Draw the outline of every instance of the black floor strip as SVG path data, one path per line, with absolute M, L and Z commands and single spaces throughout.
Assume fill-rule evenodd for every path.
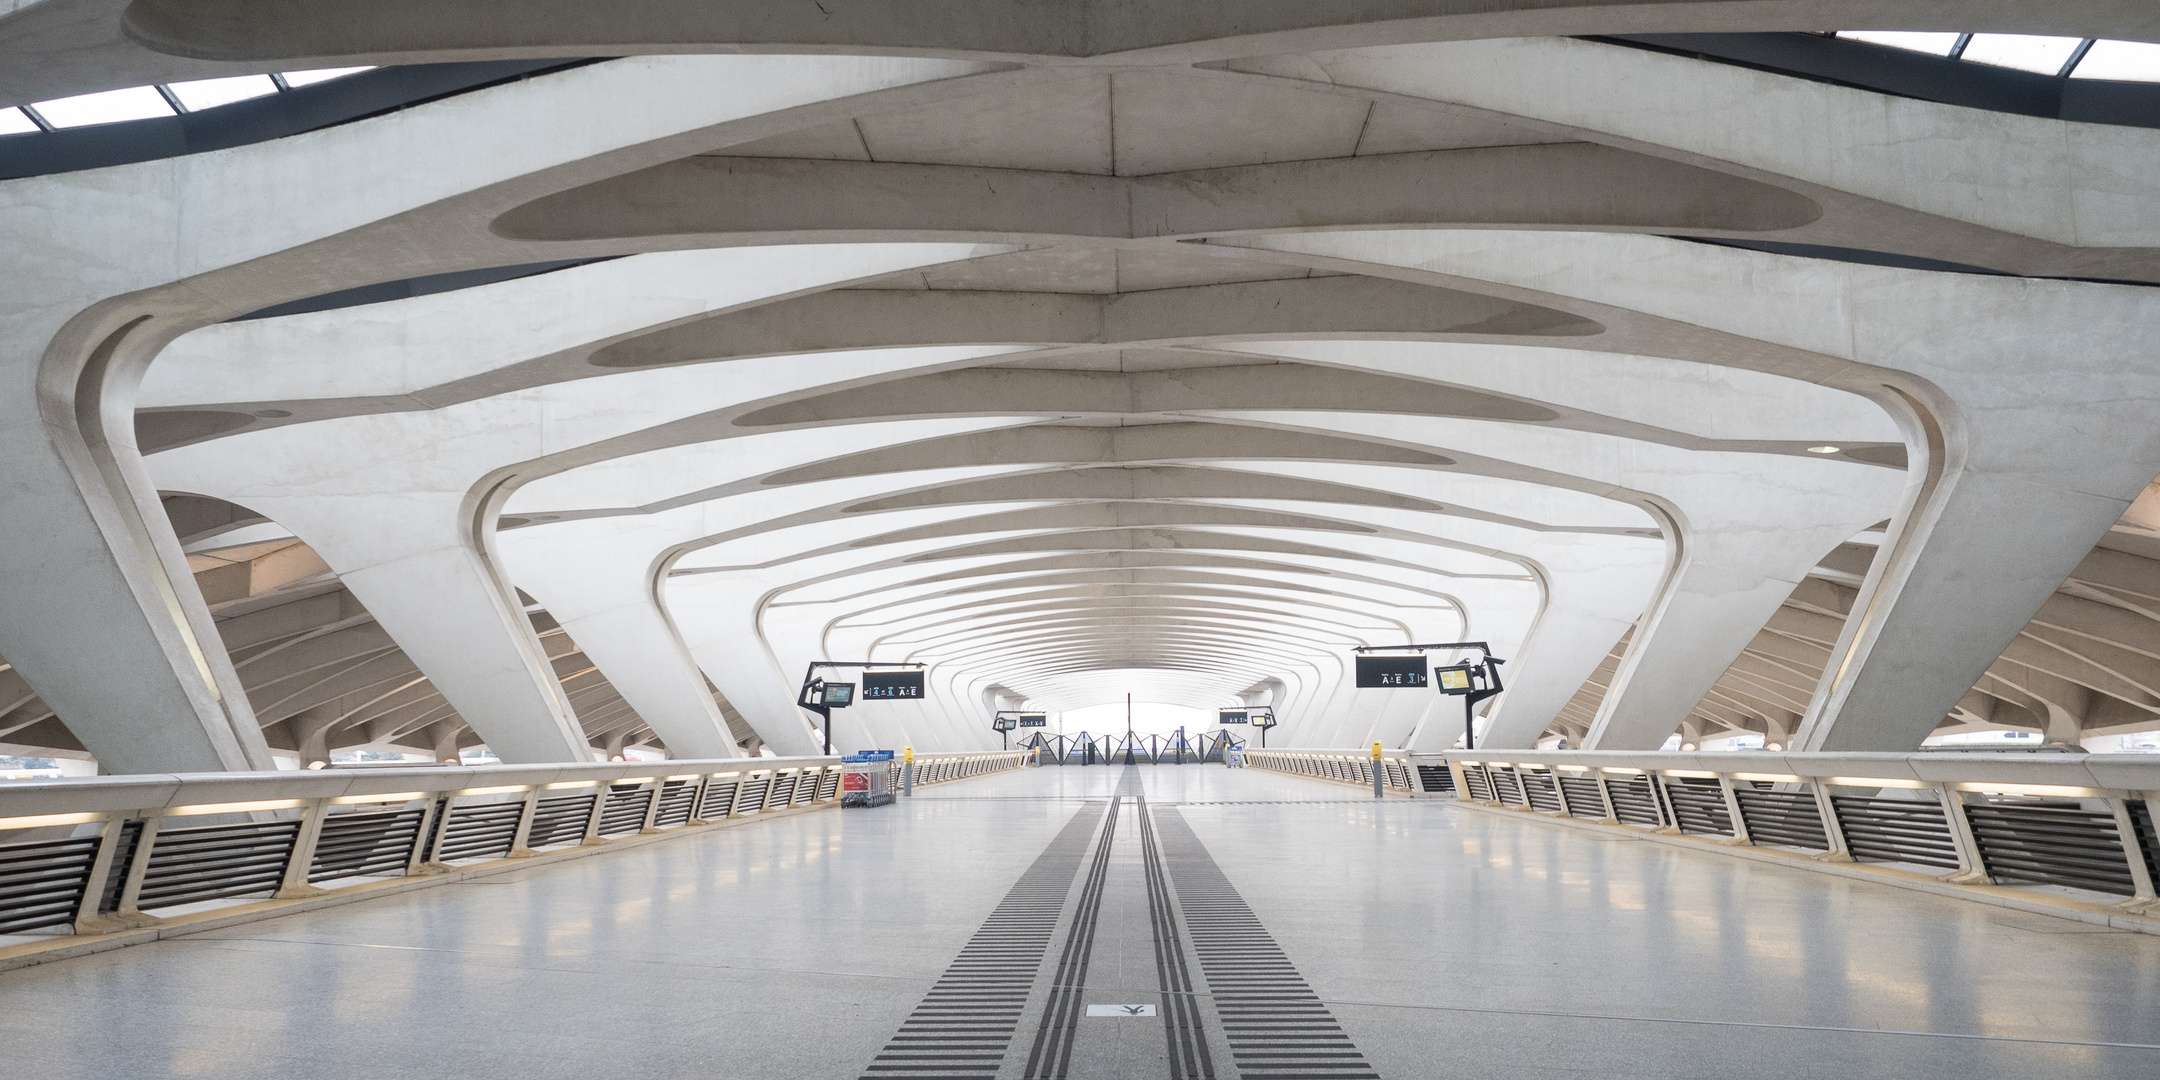
M 1166 808 L 1159 818 L 1163 854 L 1195 952 L 1241 1080 L 1379 1080 L 1376 1073 L 1225 876 L 1179 812 Z
M 1207 1043 L 1200 1004 L 1194 994 L 1193 982 L 1146 799 L 1135 797 L 1136 815 L 1140 836 L 1157 973 L 1163 1001 L 1161 1012 L 1165 1024 L 1171 1080 L 1214 1080 L 1215 1071 Z
M 1083 808 L 1057 835 L 1013 887 L 864 1072 L 862 1080 L 890 1080 L 899 1076 L 924 1080 L 986 1080 L 996 1075 L 1010 1046 L 1030 988 L 1046 956 L 1049 942 L 1099 819 Z M 1114 827 L 1117 806 L 1113 799 L 1107 818 Z M 1100 877 L 1099 864 L 1089 880 Z
M 1084 986 L 1097 928 L 1121 798 L 1112 796 L 1095 852 L 1049 992 L 1046 1007 L 1035 1037 L 1024 1076 L 1029 1080 L 1065 1080 L 1070 1065 L 1073 1045 L 1084 1004 Z

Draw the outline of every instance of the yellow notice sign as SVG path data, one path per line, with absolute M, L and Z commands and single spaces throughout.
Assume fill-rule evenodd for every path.
M 1436 668 L 1435 674 L 1439 677 L 1439 685 L 1442 690 L 1465 690 L 1471 688 L 1470 673 L 1467 669 Z

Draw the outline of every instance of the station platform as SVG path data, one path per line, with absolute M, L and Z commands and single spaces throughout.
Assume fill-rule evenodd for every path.
M 1020 770 L 944 785 L 884 808 L 795 814 L 578 859 L 0 973 L 0 1038 L 11 1075 L 53 1080 L 138 1078 L 788 1077 L 1161 1078 L 1901 1077 L 2149 1078 L 2160 1074 L 2160 939 L 1425 800 L 1373 799 L 1351 788 L 1267 772 L 1192 765 Z

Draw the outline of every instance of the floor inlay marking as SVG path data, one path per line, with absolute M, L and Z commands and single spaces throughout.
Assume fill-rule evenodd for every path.
M 1106 818 L 1097 818 L 1084 807 L 1054 838 L 1007 894 L 864 1072 L 861 1080 L 891 1080 L 900 1076 L 925 1080 L 986 1080 L 996 1075 L 1012 1042 L 1029 990 L 1047 955 L 1048 946 L 1089 843 L 1100 822 L 1114 826 L 1117 809 L 1113 799 Z
M 1378 1075 L 1225 876 L 1181 814 L 1166 807 L 1157 820 L 1165 860 L 1193 946 L 1241 1080 L 1378 1080 Z
M 1135 798 L 1135 811 L 1142 849 L 1158 983 L 1163 996 L 1162 1012 L 1168 1044 L 1171 1080 L 1214 1080 L 1215 1072 L 1208 1045 L 1201 1005 L 1196 997 L 1187 955 L 1156 835 L 1145 798 Z
M 1031 1080 L 1063 1080 L 1067 1075 L 1084 1003 L 1084 984 L 1098 924 L 1116 824 L 1122 796 L 1112 796 L 1078 905 L 1072 920 L 1023 1076 Z M 1013 1002 L 1016 1018 L 1021 1001 Z

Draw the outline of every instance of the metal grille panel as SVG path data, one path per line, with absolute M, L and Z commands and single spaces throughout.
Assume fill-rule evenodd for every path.
M 1526 800 L 1523 791 L 1521 779 L 1513 770 L 1504 768 L 1492 768 L 1488 775 L 1498 801 L 1508 805 L 1526 805 Z
M 665 781 L 660 797 L 661 804 L 653 820 L 656 827 L 680 826 L 688 821 L 697 795 L 697 782 L 688 780 Z
M 823 774 L 819 783 L 816 796 L 819 801 L 829 801 L 836 797 L 841 776 L 840 771 L 828 768 Z
M 1768 843 L 1821 851 L 1829 850 L 1830 844 L 1813 791 L 1784 792 L 1736 786 L 1735 795 L 1751 839 L 1757 843 Z
M 1835 795 L 1831 800 L 1850 853 L 1856 860 L 1905 862 L 1954 869 L 1960 867 L 1955 842 L 1941 806 L 1936 802 Z
M 643 827 L 654 793 L 651 786 L 642 784 L 634 786 L 609 788 L 598 831 L 602 835 L 615 835 L 638 832 Z
M 2113 812 L 2070 805 L 1992 800 L 1988 803 L 1968 803 L 1965 809 L 1988 874 L 1998 882 L 2066 886 L 2128 896 L 2135 893 L 2134 880 Z
M 527 832 L 526 847 L 534 849 L 565 843 L 581 843 L 585 837 L 597 791 L 541 799 L 536 802 L 533 820 Z
M 297 820 L 162 829 L 155 835 L 137 905 L 144 909 L 276 891 L 281 882 L 301 823 Z
M 1538 769 L 1523 769 L 1520 774 L 1520 780 L 1529 804 L 1538 811 L 1557 813 L 1565 810 L 1555 776 L 1549 771 Z
M 1422 790 L 1427 793 L 1454 793 L 1456 789 L 1452 770 L 1444 765 L 1418 765 L 1417 770 Z
M 1469 790 L 1470 796 L 1473 800 L 1489 802 L 1495 801 L 1490 772 L 1481 764 L 1464 765 L 1465 782 Z
M 500 858 L 508 854 L 524 806 L 521 802 L 453 806 L 435 857 L 442 861 L 473 858 L 481 859 Z
M 81 904 L 100 840 L 96 835 L 0 846 L 0 935 L 72 923 Z
M 719 820 L 728 817 L 732 811 L 739 784 L 739 779 L 715 780 L 708 781 L 707 790 L 697 816 L 701 820 Z
M 2132 820 L 2133 830 L 2138 839 L 2148 871 L 2149 880 L 2160 883 L 2160 834 L 2156 834 L 2156 825 L 2147 802 L 2140 799 L 2127 800 L 2126 807 Z
M 1608 776 L 1606 781 L 1617 819 L 1624 823 L 1652 827 L 1663 827 L 1664 819 L 1649 778 L 1644 775 L 1630 775 L 1623 778 Z
M 1681 832 L 1727 836 L 1734 835 L 1731 820 L 1722 789 L 1716 786 L 1694 784 L 1678 779 L 1667 782 L 1665 789 Z
M 423 811 L 416 809 L 364 812 L 332 815 L 324 820 L 310 867 L 309 881 L 356 876 L 403 875 L 418 841 Z
M 734 814 L 745 814 L 759 812 L 763 807 L 766 793 L 771 781 L 771 774 L 751 776 L 740 784 L 735 804 Z
M 1561 774 L 1559 781 L 1569 813 L 1576 817 L 1602 819 L 1607 816 L 1603 798 L 1597 779 L 1588 776 Z

